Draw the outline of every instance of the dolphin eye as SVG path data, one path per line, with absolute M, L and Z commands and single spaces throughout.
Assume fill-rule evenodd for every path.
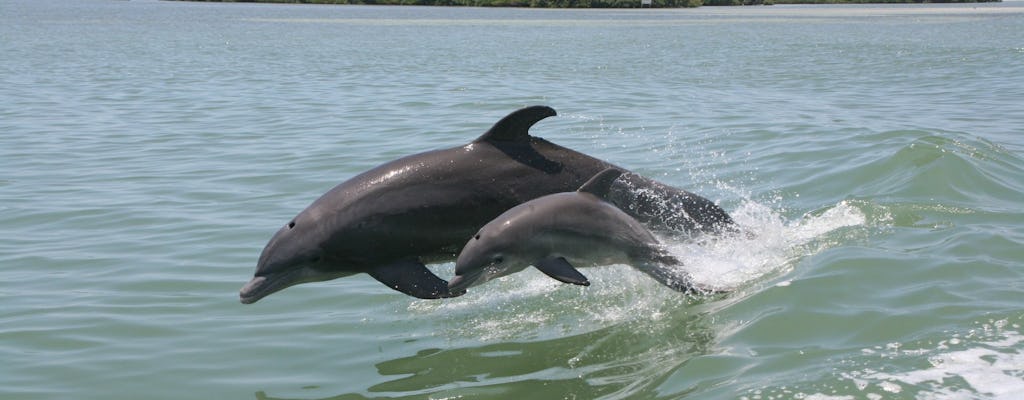
M 295 221 L 292 221 L 287 224 L 288 228 L 291 229 L 296 225 Z
M 475 240 L 479 240 L 481 236 L 479 233 L 475 235 L 474 238 Z
M 496 264 L 501 264 L 503 261 L 503 257 L 501 256 L 496 256 L 495 258 L 494 256 L 493 262 Z

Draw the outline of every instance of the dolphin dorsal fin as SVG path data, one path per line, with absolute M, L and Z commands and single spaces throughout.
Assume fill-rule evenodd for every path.
M 529 130 L 534 124 L 543 119 L 557 114 L 555 110 L 550 107 L 537 105 L 520 109 L 509 114 L 496 123 L 485 133 L 474 141 L 477 142 L 489 141 L 524 142 L 529 140 Z
M 601 198 L 605 198 L 609 192 L 612 184 L 617 178 L 623 174 L 623 171 L 616 168 L 607 168 L 594 176 L 581 186 L 576 192 L 582 192 L 589 193 Z

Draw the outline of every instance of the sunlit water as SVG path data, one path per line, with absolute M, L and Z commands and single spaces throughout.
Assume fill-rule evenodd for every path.
M 390 398 L 1011 399 L 1024 391 L 1024 220 L 1021 210 L 1023 182 L 1024 8 L 1019 4 L 707 8 L 691 10 L 538 10 L 76 1 L 0 2 L 0 377 L 0 399 L 203 398 Z M 415 300 L 390 290 L 365 275 L 290 288 L 252 305 L 239 305 L 237 291 L 251 276 L 259 251 L 276 229 L 330 187 L 362 171 L 406 154 L 465 144 L 511 110 L 530 104 L 551 104 L 560 114 L 536 125 L 532 133 L 718 201 L 735 219 L 744 233 L 694 241 L 665 238 L 666 244 L 701 285 L 733 289 L 729 294 L 683 297 L 625 265 L 586 269 L 591 287 L 565 286 L 532 269 L 478 286 L 462 297 L 440 301 Z M 452 276 L 451 263 L 432 267 L 441 277 Z

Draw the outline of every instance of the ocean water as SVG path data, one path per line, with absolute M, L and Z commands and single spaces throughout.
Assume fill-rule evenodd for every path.
M 0 364 L 0 399 L 455 399 L 555 398 L 574 399 L 1012 399 L 1024 392 L 1024 229 L 1024 2 L 960 5 L 711 7 L 683 10 L 559 10 L 222 4 L 143 1 L 0 1 Z M 328 189 L 357 173 L 403 155 L 465 144 L 507 113 L 533 103 L 553 106 L 560 114 L 535 125 L 533 134 L 698 193 L 720 203 L 750 234 L 668 243 L 700 282 L 737 288 L 732 293 L 707 297 L 683 297 L 624 265 L 585 270 L 593 284 L 586 288 L 560 284 L 531 269 L 481 286 L 460 298 L 437 301 L 411 299 L 363 275 L 289 288 L 250 306 L 238 303 L 237 291 L 252 275 L 260 250 L 277 228 Z M 443 278 L 454 273 L 450 263 L 430 267 Z

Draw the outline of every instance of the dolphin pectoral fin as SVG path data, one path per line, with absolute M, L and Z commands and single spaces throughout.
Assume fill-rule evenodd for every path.
M 550 257 L 538 261 L 533 265 L 540 271 L 552 278 L 562 282 L 572 284 L 584 286 L 590 286 L 589 280 L 575 268 L 563 257 Z
M 424 264 L 416 260 L 404 260 L 380 266 L 367 272 L 370 276 L 389 287 L 407 295 L 423 299 L 435 299 L 455 297 L 465 294 L 465 290 L 451 292 L 448 288 L 448 282 L 438 277 L 426 268 Z

